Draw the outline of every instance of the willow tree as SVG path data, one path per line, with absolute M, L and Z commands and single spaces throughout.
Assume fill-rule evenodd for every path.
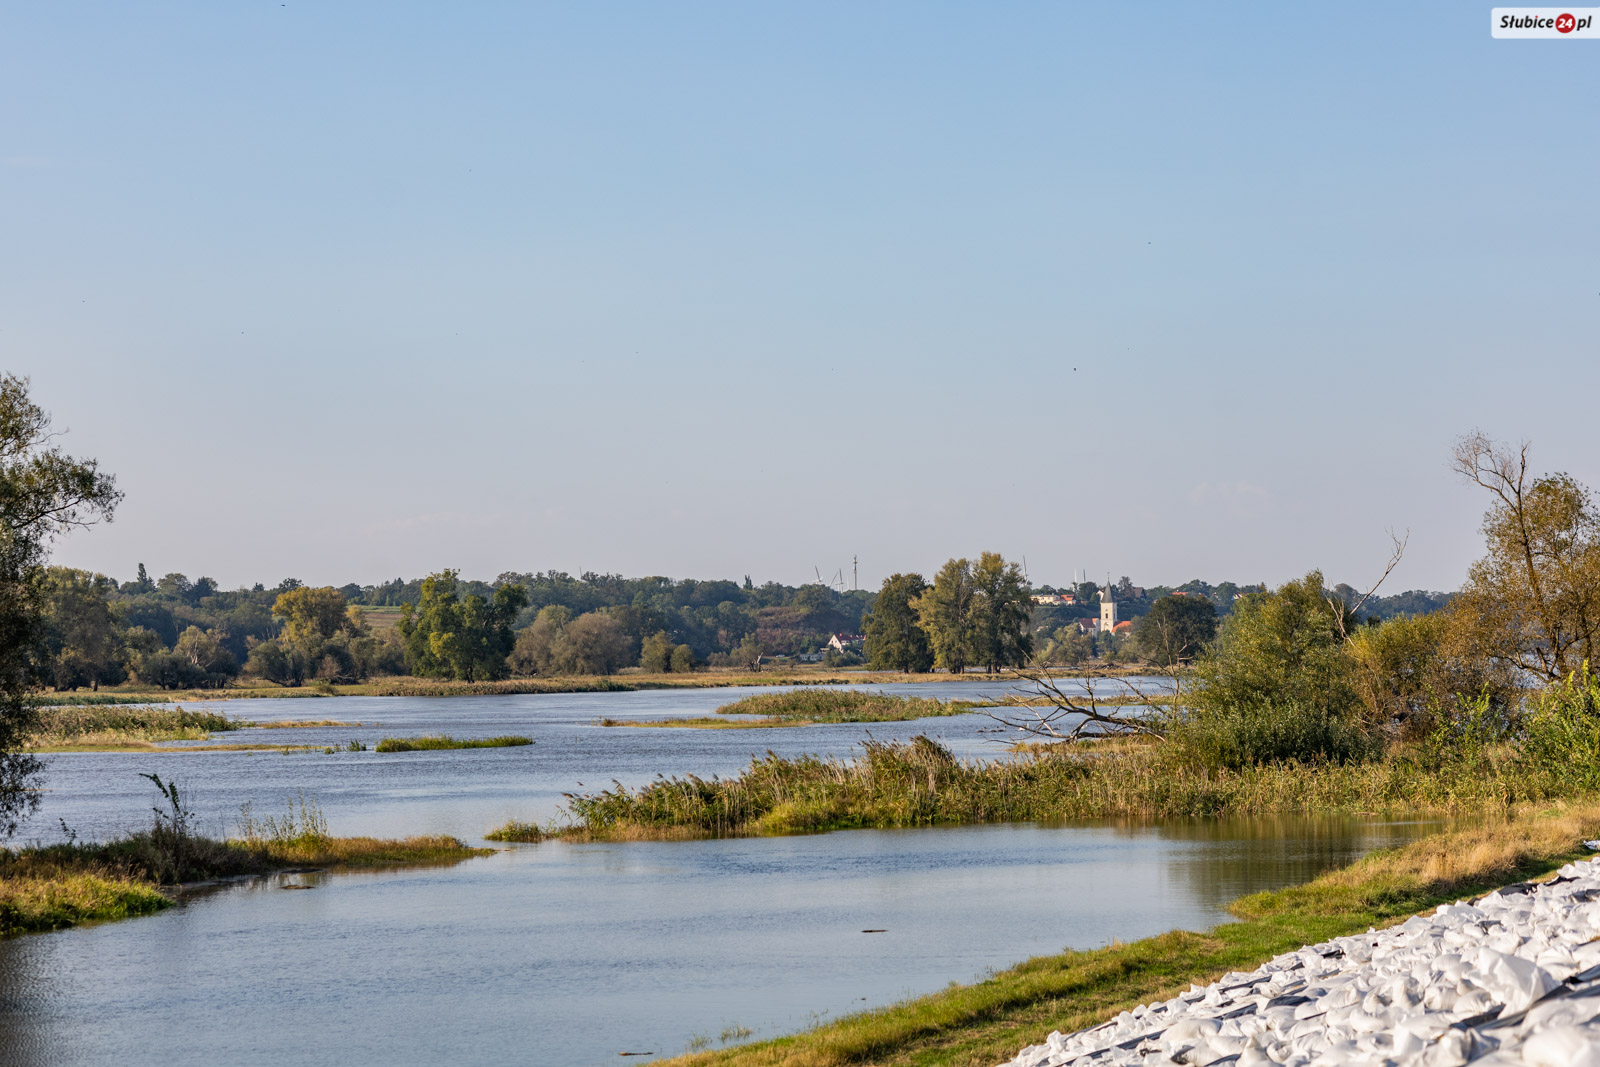
M 1483 655 L 1547 681 L 1558 681 L 1581 669 L 1584 663 L 1600 664 L 1600 518 L 1587 489 L 1565 472 L 1531 477 L 1527 442 L 1514 449 L 1475 433 L 1458 441 L 1453 457 L 1455 470 L 1491 494 L 1492 503 L 1483 523 L 1487 552 L 1470 570 L 1467 583 L 1450 608 L 1458 626 Z
M 40 682 L 39 650 L 44 622 L 40 593 L 42 574 L 50 546 L 58 536 L 110 517 L 121 498 L 110 475 L 100 472 L 96 460 L 72 458 L 55 445 L 59 435 L 50 430 L 50 417 L 28 396 L 28 379 L 0 372 L 0 838 L 9 837 L 39 802 L 35 784 L 43 766 L 35 757 L 19 750 L 32 721 L 31 695 Z

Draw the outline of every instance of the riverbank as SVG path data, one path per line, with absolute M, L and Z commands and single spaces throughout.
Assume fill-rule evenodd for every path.
M 472 682 L 397 676 L 350 684 L 318 682 L 300 686 L 279 686 L 268 683 L 243 684 L 216 689 L 168 690 L 130 684 L 91 692 L 48 692 L 35 698 L 42 706 L 79 706 L 198 702 L 243 699 L 312 698 L 335 696 L 421 696 L 432 697 L 610 692 L 683 688 L 714 688 L 759 686 L 870 685 L 982 682 L 1006 681 L 1005 675 L 894 672 L 830 668 L 806 665 L 754 672 L 724 668 L 708 668 L 686 673 L 648 673 L 631 668 L 614 675 L 585 675 Z M 1167 669 L 1142 668 L 1062 669 L 1051 672 L 1058 677 L 1103 679 L 1169 675 Z
M 246 813 L 247 836 L 222 841 L 171 829 L 170 823 L 105 843 L 71 843 L 0 850 L 0 937 L 59 929 L 89 922 L 116 920 L 150 914 L 171 906 L 196 883 L 311 869 L 343 870 L 445 865 L 494 852 L 468 846 L 454 837 L 439 835 L 394 839 L 329 836 L 314 803 L 303 802 L 287 816 L 252 822 Z
M 1433 836 L 1393 851 L 1378 853 L 1298 887 L 1244 897 L 1229 908 L 1240 919 L 1205 932 L 1176 931 L 1126 944 L 1032 959 L 979 982 L 848 1017 L 799 1034 L 728 1049 L 696 1053 L 668 1061 L 681 1067 L 829 1067 L 868 1063 L 893 1067 L 936 1063 L 956 1067 L 994 1067 L 1053 1031 L 1072 1032 L 1100 1023 L 1140 1004 L 1175 997 L 1191 985 L 1212 982 L 1229 972 L 1250 970 L 1274 956 L 1333 938 L 1393 925 L 1416 913 L 1511 882 L 1543 876 L 1590 852 L 1581 842 L 1600 835 L 1600 805 L 1588 804 L 1543 809 L 1515 808 L 1490 826 Z

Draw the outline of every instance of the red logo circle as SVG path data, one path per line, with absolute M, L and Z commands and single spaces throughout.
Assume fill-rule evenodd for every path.
M 1559 33 L 1571 33 L 1575 28 L 1575 17 L 1569 13 L 1563 13 L 1556 18 L 1555 23 L 1555 27 Z

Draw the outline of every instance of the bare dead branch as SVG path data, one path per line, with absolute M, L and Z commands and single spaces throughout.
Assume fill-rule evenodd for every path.
M 1009 670 L 1014 677 L 1032 687 L 1031 692 L 1018 685 L 1000 701 L 1007 713 L 985 712 L 989 717 L 1009 730 L 1064 742 L 1073 742 L 1115 736 L 1142 736 L 1164 738 L 1170 723 L 1170 712 L 1125 679 L 1119 679 L 1127 696 L 1137 699 L 1133 704 L 1104 704 L 1097 695 L 1094 681 L 1086 679 L 1078 683 L 1082 695 L 1066 693 L 1044 665 L 1031 664 Z M 1174 688 L 1173 699 L 1177 699 L 1178 691 Z

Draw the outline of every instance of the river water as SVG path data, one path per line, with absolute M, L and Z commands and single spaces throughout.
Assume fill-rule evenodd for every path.
M 660 843 L 522 845 L 452 867 L 373 874 L 289 875 L 218 888 L 157 916 L 0 942 L 0 1064 L 183 1064 L 616 1063 L 622 1051 L 674 1055 L 693 1045 L 768 1036 L 982 975 L 1035 955 L 1224 922 L 1226 902 L 1245 892 L 1293 883 L 1430 827 L 1343 819 L 1282 819 L 1130 825 L 1087 823 L 847 832 L 803 837 Z M 744 692 L 725 689 L 477 698 L 356 698 L 228 703 L 226 711 L 263 721 L 292 716 L 358 720 L 373 726 L 250 733 L 251 739 L 338 741 L 443 731 L 462 737 L 524 732 L 537 742 L 526 748 L 413 753 L 86 754 L 51 757 L 44 809 L 23 834 L 46 839 L 62 820 L 88 838 L 136 825 L 156 794 L 137 773 L 153 769 L 182 783 L 205 828 L 224 833 L 244 801 L 270 815 L 300 789 L 319 800 L 335 834 L 449 832 L 472 842 L 508 817 L 550 819 L 565 790 L 644 782 L 659 773 L 736 774 L 754 751 L 850 753 L 866 732 L 860 724 L 752 731 L 599 728 L 596 719 L 704 714 Z M 961 755 L 999 755 L 987 717 L 974 715 L 871 726 L 876 738 L 937 737 Z M 984 684 L 929 684 L 932 696 L 981 695 Z

